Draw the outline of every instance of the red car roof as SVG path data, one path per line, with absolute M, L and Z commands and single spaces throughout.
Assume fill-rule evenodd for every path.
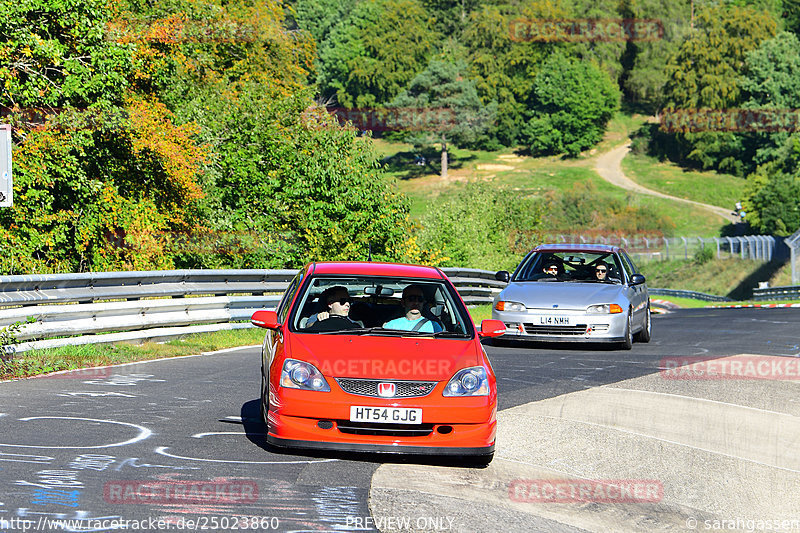
M 308 265 L 308 273 L 321 274 L 345 274 L 360 275 L 393 276 L 415 278 L 441 279 L 445 276 L 437 268 L 428 266 L 393 263 L 371 262 L 318 262 Z
M 534 248 L 533 251 L 538 252 L 551 252 L 568 251 L 581 252 L 614 253 L 619 251 L 622 249 L 617 246 L 602 244 L 574 244 L 565 243 L 561 244 L 542 244 Z

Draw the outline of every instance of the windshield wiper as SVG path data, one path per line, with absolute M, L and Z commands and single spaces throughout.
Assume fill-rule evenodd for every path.
M 391 335 L 396 334 L 403 334 L 408 333 L 407 331 L 391 329 L 386 329 L 382 327 L 371 327 L 369 328 L 358 328 L 337 330 L 337 331 L 324 332 L 322 333 L 335 334 L 354 334 L 359 335 L 375 333 L 387 334 Z
M 464 333 L 458 332 L 440 331 L 433 334 L 434 337 L 442 337 L 463 338 L 467 338 L 470 336 Z

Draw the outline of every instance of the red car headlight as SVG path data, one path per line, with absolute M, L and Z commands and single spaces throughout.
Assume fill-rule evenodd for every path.
M 286 359 L 282 367 L 280 383 L 282 387 L 325 392 L 330 392 L 330 387 L 324 377 L 314 365 L 302 361 L 291 359 Z
M 489 396 L 489 383 L 486 369 L 481 366 L 462 369 L 457 372 L 450 380 L 444 389 L 443 396 Z

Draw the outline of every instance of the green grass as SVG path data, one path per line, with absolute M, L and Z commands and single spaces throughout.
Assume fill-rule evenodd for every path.
M 481 320 L 491 319 L 492 306 L 489 304 L 484 305 L 472 306 L 468 309 L 474 323 L 480 328 Z
M 666 162 L 660 162 L 655 158 L 643 155 L 629 154 L 623 159 L 622 166 L 623 170 L 628 177 L 645 187 L 670 195 L 726 208 L 733 210 L 735 202 L 742 199 L 745 180 L 731 175 L 718 173 L 711 171 L 704 172 L 684 170 L 672 163 Z
M 753 260 L 744 260 L 732 258 L 713 260 L 701 265 L 696 263 L 691 259 L 663 261 L 639 262 L 638 267 L 646 276 L 648 286 L 654 288 L 664 288 L 694 291 L 735 298 L 739 295 L 748 294 L 761 281 L 769 281 L 772 286 L 777 285 L 775 276 L 781 276 L 782 268 Z
M 410 200 L 412 219 L 419 220 L 431 209 L 431 204 L 439 194 L 448 194 L 452 187 L 467 181 L 483 181 L 511 189 L 515 194 L 543 196 L 552 191 L 566 191 L 579 182 L 592 182 L 600 195 L 640 207 L 667 219 L 675 226 L 672 235 L 707 237 L 718 236 L 725 223 L 720 217 L 700 208 L 680 202 L 643 195 L 634 195 L 608 183 L 597 175 L 593 168 L 596 155 L 627 141 L 629 135 L 646 121 L 644 116 L 618 113 L 610 123 L 604 140 L 595 148 L 574 159 L 555 157 L 536 158 L 520 155 L 518 150 L 508 148 L 493 152 L 453 148 L 449 153 L 450 160 L 447 180 L 441 180 L 438 148 L 431 148 L 423 154 L 427 159 L 427 166 L 413 165 L 415 154 L 412 145 L 378 139 L 373 140 L 376 151 L 382 159 L 389 177 L 396 179 L 399 188 Z M 628 171 L 625 165 L 631 166 L 632 178 L 639 180 L 641 176 L 657 176 L 660 181 L 672 187 L 675 180 L 681 178 L 680 184 L 666 192 L 675 192 L 681 197 L 689 194 L 692 199 L 729 207 L 739 198 L 743 180 L 731 176 L 699 172 L 684 172 L 679 168 L 659 163 L 654 159 L 638 156 L 628 156 L 623 162 L 623 168 Z M 579 233 L 578 229 L 545 227 L 546 231 Z M 642 178 L 642 184 L 658 190 L 659 183 L 652 185 L 648 178 Z M 714 192 L 699 194 L 706 188 Z
M 0 380 L 31 376 L 56 371 L 124 363 L 188 355 L 234 347 L 261 344 L 264 338 L 264 330 L 259 328 L 232 330 L 188 335 L 183 338 L 161 343 L 130 344 L 126 343 L 66 346 L 59 348 L 27 351 L 19 354 L 10 362 L 0 363 Z

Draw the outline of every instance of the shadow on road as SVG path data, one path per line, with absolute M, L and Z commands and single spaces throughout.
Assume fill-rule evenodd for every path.
M 284 448 L 268 444 L 265 437 L 266 429 L 264 424 L 260 419 L 259 398 L 244 403 L 241 408 L 241 420 L 248 440 L 268 453 L 279 455 L 289 461 L 294 459 L 313 458 L 320 458 L 375 463 L 418 464 L 436 466 L 473 468 L 486 466 L 485 462 L 478 460 L 474 461 L 464 457 L 445 457 L 430 455 L 418 455 L 408 454 L 404 455 L 389 453 L 344 452 L 334 451 Z

